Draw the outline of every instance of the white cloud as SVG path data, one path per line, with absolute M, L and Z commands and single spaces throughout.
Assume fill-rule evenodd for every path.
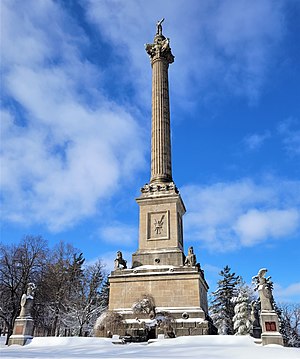
M 132 226 L 120 223 L 113 223 L 113 224 L 102 228 L 99 230 L 99 234 L 103 241 L 116 244 L 122 244 L 122 246 L 126 246 L 131 245 L 137 243 L 138 234 L 138 230 L 136 226 Z
M 202 269 L 204 269 L 206 273 L 207 272 L 208 272 L 215 275 L 218 275 L 222 269 L 223 268 L 220 268 L 214 265 L 207 263 L 203 263 L 205 264 L 201 264 Z
M 285 302 L 287 301 L 290 302 L 292 297 L 295 302 L 299 301 L 300 297 L 300 282 L 296 282 L 291 284 L 286 287 L 283 287 L 277 283 L 274 283 L 274 296 L 277 302 L 281 302 L 279 301 Z
M 238 218 L 235 225 L 235 232 L 240 237 L 241 245 L 250 246 L 263 241 L 269 238 L 280 238 L 294 233 L 299 228 L 300 218 L 300 211 L 296 209 L 280 210 L 267 210 L 267 211 L 252 209 Z
M 188 92 L 190 96 L 189 101 L 199 100 L 197 91 L 201 91 L 202 98 L 214 97 L 217 92 L 221 93 L 226 89 L 233 94 L 245 96 L 252 100 L 256 100 L 259 96 L 266 79 L 266 75 L 272 62 L 272 56 L 284 33 L 284 21 L 281 4 L 270 1 L 259 1 L 250 3 L 246 0 L 221 2 L 217 1 L 203 1 L 191 0 L 188 7 L 185 0 L 179 0 L 175 2 L 171 0 L 144 2 L 142 6 L 140 1 L 122 1 L 114 0 L 107 2 L 98 2 L 89 0 L 87 10 L 88 18 L 99 27 L 102 35 L 117 45 L 117 53 L 127 54 L 128 60 L 133 66 L 129 72 L 129 76 L 141 86 L 148 86 L 149 82 L 150 71 L 145 73 L 147 57 L 142 50 L 142 45 L 146 42 L 151 42 L 155 31 L 155 22 L 165 16 L 164 31 L 165 35 L 171 37 L 171 44 L 175 57 L 176 74 L 172 80 L 175 93 L 180 96 Z M 132 75 L 138 71 L 138 76 Z
M 300 121 L 296 118 L 288 118 L 280 123 L 278 127 L 278 133 L 281 135 L 284 146 L 287 152 L 293 155 L 300 155 Z
M 272 52 L 272 47 L 281 38 L 283 25 L 279 6 L 269 1 L 257 2 L 249 7 L 247 1 L 229 2 L 226 6 L 218 1 L 210 2 L 193 1 L 187 8 L 186 1 L 145 2 L 134 1 L 84 2 L 87 19 L 96 23 L 106 44 L 104 48 L 99 47 L 101 58 L 105 58 L 108 46 L 113 54 L 128 59 L 122 70 L 119 61 L 110 60 L 102 70 L 88 61 L 83 50 L 93 46 L 84 31 L 59 3 L 51 0 L 33 1 L 1 1 L 3 15 L 1 51 L 4 101 L 2 134 L 1 173 L 3 219 L 27 223 L 43 223 L 53 230 L 59 230 L 97 212 L 100 201 L 110 198 L 117 190 L 122 179 L 130 179 L 136 170 L 143 166 L 145 145 L 143 130 L 133 115 L 140 116 L 137 109 L 122 98 L 123 108 L 112 101 L 107 95 L 111 74 L 109 66 L 118 66 L 119 72 L 118 81 L 132 83 L 140 101 L 138 106 L 145 106 L 143 100 L 147 95 L 150 103 L 151 68 L 142 44 L 153 39 L 157 19 L 165 15 L 164 32 L 170 37 L 176 58 L 177 68 L 173 83 L 178 96 L 188 92 L 192 98 L 198 98 L 194 84 L 198 83 L 202 92 L 204 86 L 214 92 L 217 84 L 219 88 L 228 87 L 232 92 L 254 97 L 259 93 Z M 237 209 L 228 207 L 220 197 L 219 210 L 209 206 L 204 212 L 204 218 L 199 220 L 210 224 L 205 230 L 209 239 L 217 235 L 216 223 L 228 221 Z M 223 226 L 224 236 L 230 237 L 232 229 Z M 198 218 L 196 211 L 188 218 L 191 223 Z M 220 214 L 223 205 L 230 212 Z M 245 14 L 246 5 L 249 19 Z
M 293 236 L 300 227 L 300 182 L 270 179 L 259 184 L 247 179 L 243 179 L 238 182 L 220 183 L 208 186 L 187 186 L 182 189 L 183 198 L 188 211 L 185 219 L 186 239 L 199 241 L 210 250 L 225 251 L 233 250 L 240 246 L 252 246 L 262 242 Z
M 253 151 L 259 149 L 265 141 L 269 138 L 270 138 L 270 134 L 267 130 L 265 133 L 261 134 L 252 134 L 245 137 L 243 141 L 246 147 L 249 151 Z
M 3 219 L 15 222 L 46 224 L 51 230 L 58 231 L 72 225 L 83 218 L 95 214 L 101 200 L 108 199 L 117 191 L 121 178 L 129 179 L 136 170 L 144 165 L 144 154 L 143 131 L 133 117 L 131 109 L 119 106 L 104 95 L 105 89 L 102 79 L 102 73 L 84 58 L 80 46 L 89 46 L 88 40 L 82 31 L 54 1 L 39 1 L 25 4 L 13 1 L 2 2 L 5 21 L 2 27 L 4 41 L 0 52 L 4 55 L 2 75 L 5 105 L 2 110 L 2 118 L 1 135 L 2 143 L 1 160 L 2 212 Z M 18 43 L 23 45 L 16 51 Z

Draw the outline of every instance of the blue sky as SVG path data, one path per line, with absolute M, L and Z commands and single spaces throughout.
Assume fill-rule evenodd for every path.
M 138 244 L 138 207 L 134 199 L 139 196 L 139 190 L 150 178 L 151 66 L 143 44 L 153 41 L 156 20 L 166 17 L 162 31 L 170 39 L 175 61 L 169 69 L 171 111 L 173 178 L 181 192 L 187 211 L 184 220 L 185 251 L 192 244 L 212 290 L 218 278 L 218 272 L 227 264 L 248 282 L 263 267 L 267 268 L 275 283 L 275 296 L 278 301 L 300 302 L 299 254 L 300 250 L 300 97 L 299 1 L 244 0 L 208 1 L 155 0 L 151 1 L 33 0 L 22 1 L 4 0 L 1 4 L 1 98 L 1 239 L 6 243 L 18 242 L 25 234 L 42 235 L 52 246 L 64 239 L 83 251 L 88 262 L 100 258 L 111 268 L 116 251 L 121 249 L 129 261 Z

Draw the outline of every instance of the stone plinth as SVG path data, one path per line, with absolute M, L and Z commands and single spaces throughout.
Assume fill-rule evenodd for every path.
M 278 317 L 275 311 L 273 310 L 269 310 L 271 311 L 262 311 L 260 315 L 261 324 L 262 330 L 261 338 L 262 342 L 262 345 L 274 344 L 283 345 L 283 340 L 282 336 L 279 332 L 279 324 Z
M 139 248 L 137 252 L 133 254 L 132 259 L 133 267 L 137 267 L 143 265 L 167 265 L 182 266 L 184 261 L 183 246 L 183 240 L 182 217 L 186 211 L 180 195 L 174 184 L 171 186 L 150 186 L 142 188 L 142 195 L 136 200 L 140 208 L 139 229 Z
M 109 310 L 115 310 L 127 308 L 131 308 L 134 302 L 140 297 L 145 294 L 149 294 L 153 296 L 157 307 L 171 308 L 178 307 L 201 307 L 204 314 L 208 312 L 206 292 L 208 288 L 207 284 L 203 277 L 202 273 L 195 267 L 152 266 L 142 266 L 134 269 L 120 270 L 113 271 L 109 277 L 110 285 L 110 295 Z
M 112 272 L 109 278 L 110 286 L 110 293 L 109 310 L 114 310 L 121 314 L 124 318 L 125 326 L 122 330 L 128 333 L 139 328 L 142 322 L 146 324 L 152 320 L 145 316 L 138 317 L 131 309 L 134 303 L 143 295 L 152 295 L 155 301 L 156 312 L 168 312 L 175 320 L 175 333 L 177 336 L 184 335 L 191 335 L 208 334 L 210 330 L 210 323 L 206 320 L 208 311 L 207 298 L 207 291 L 208 287 L 202 272 L 198 267 L 170 266 L 158 265 L 160 266 L 141 266 L 136 268 L 123 270 L 116 270 Z
M 34 322 L 32 318 L 31 317 L 27 317 L 23 318 L 19 317 L 15 320 L 13 333 L 10 337 L 9 340 L 8 345 L 18 344 L 19 345 L 25 345 L 28 340 L 33 338 L 33 334 Z

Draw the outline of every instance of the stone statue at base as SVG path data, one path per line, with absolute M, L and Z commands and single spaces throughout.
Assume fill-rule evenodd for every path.
M 252 337 L 257 338 L 261 338 L 261 328 L 260 323 L 259 312 L 257 306 L 257 301 L 252 301 L 251 304 L 251 315 L 250 315 L 252 326 L 251 331 L 250 333 Z
M 188 250 L 188 254 L 185 259 L 184 264 L 186 266 L 196 266 L 197 263 L 196 256 L 194 253 L 193 247 L 191 245 Z
M 115 270 L 118 269 L 127 269 L 127 261 L 123 259 L 122 252 L 120 251 L 118 251 L 116 257 L 116 259 L 114 261 L 115 266 Z
M 278 316 L 274 308 L 274 301 L 272 292 L 273 284 L 270 277 L 265 277 L 267 270 L 266 268 L 262 268 L 255 277 L 252 278 L 256 285 L 255 290 L 257 290 L 259 294 L 260 304 L 261 308 L 260 313 L 260 324 L 262 329 L 261 340 L 263 345 L 274 344 L 283 345 L 283 340 L 282 336 L 279 331 L 279 321 Z
M 20 305 L 21 303 L 21 308 L 20 315 L 16 319 L 14 323 L 14 327 L 13 332 L 9 339 L 8 345 L 16 344 L 21 345 L 25 345 L 27 341 L 33 338 L 34 322 L 31 314 L 36 286 L 34 283 L 28 283 L 26 293 L 22 294 Z
M 29 283 L 27 287 L 27 291 L 25 295 L 24 293 L 21 298 L 21 311 L 19 316 L 20 318 L 31 317 L 31 311 L 33 304 L 34 295 L 36 287 L 37 286 L 33 283 Z
M 253 278 L 257 283 L 256 289 L 257 289 L 259 294 L 261 306 L 261 310 L 264 311 L 264 310 L 269 311 L 274 310 L 273 306 L 273 302 L 272 287 L 273 284 L 270 277 L 265 278 L 265 273 L 266 275 L 267 269 L 263 268 L 259 270 L 258 275 Z

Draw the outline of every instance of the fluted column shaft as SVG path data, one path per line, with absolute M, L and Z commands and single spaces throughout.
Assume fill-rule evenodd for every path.
M 152 127 L 151 160 L 151 182 L 171 182 L 172 180 L 171 151 L 170 130 L 169 90 L 168 87 L 168 72 L 169 62 L 163 57 L 152 59 Z

